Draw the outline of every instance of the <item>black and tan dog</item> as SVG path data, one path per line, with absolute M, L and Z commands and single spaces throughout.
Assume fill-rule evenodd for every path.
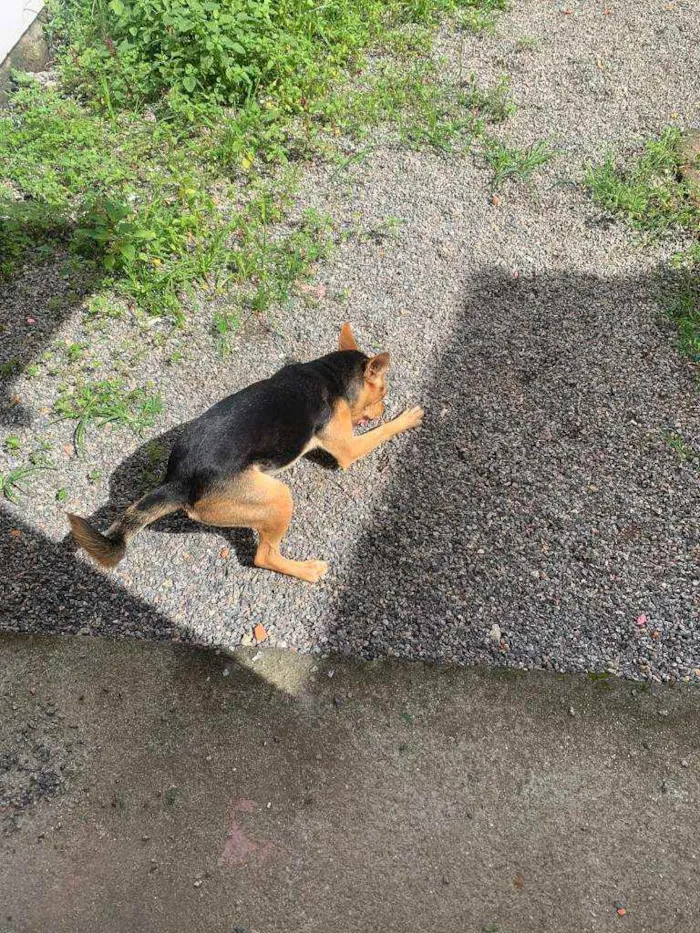
M 291 521 L 293 505 L 290 489 L 272 475 L 286 468 L 315 447 L 329 452 L 343 470 L 390 438 L 418 426 L 423 420 L 423 410 L 416 406 L 379 427 L 355 437 L 353 426 L 383 416 L 390 354 L 384 352 L 370 358 L 358 350 L 350 325 L 345 324 L 340 333 L 339 350 L 311 362 L 286 366 L 270 378 L 254 384 L 220 401 L 188 426 L 171 451 L 164 483 L 129 507 L 121 518 L 102 535 L 80 516 L 68 514 L 74 539 L 97 561 L 110 568 L 122 559 L 128 542 L 141 528 L 172 512 L 183 509 L 192 520 L 219 527 L 250 527 L 258 532 L 259 540 L 254 565 L 313 582 L 320 580 L 329 566 L 320 560 L 295 561 L 282 556 L 279 547 Z

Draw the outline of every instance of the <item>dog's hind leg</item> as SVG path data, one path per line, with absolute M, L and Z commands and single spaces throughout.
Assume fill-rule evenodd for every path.
M 221 527 L 248 527 L 256 530 L 260 539 L 254 559 L 255 566 L 271 570 L 310 582 L 317 582 L 329 570 L 326 562 L 315 560 L 297 561 L 281 556 L 280 544 L 290 524 L 293 510 L 293 502 L 290 490 L 285 484 L 253 467 L 227 485 L 219 487 L 206 494 L 187 511 L 190 517 L 205 524 Z

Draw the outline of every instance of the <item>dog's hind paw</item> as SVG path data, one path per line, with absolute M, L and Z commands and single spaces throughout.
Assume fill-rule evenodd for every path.
M 308 560 L 299 562 L 299 578 L 311 583 L 316 583 L 328 572 L 329 566 L 327 562 L 318 560 Z

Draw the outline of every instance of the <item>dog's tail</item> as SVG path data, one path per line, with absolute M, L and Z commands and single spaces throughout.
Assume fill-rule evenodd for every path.
M 185 499 L 179 487 L 173 483 L 167 483 L 158 487 L 130 506 L 121 518 L 110 527 L 105 534 L 100 533 L 83 518 L 74 514 L 67 513 L 74 539 L 83 548 L 101 565 L 110 568 L 116 566 L 124 556 L 127 543 L 138 531 L 161 517 L 178 510 L 185 504 Z

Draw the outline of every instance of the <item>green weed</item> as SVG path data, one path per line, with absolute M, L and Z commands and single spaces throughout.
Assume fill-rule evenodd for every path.
M 555 156 L 555 152 L 543 141 L 538 141 L 525 149 L 511 148 L 495 138 L 490 138 L 486 142 L 483 152 L 484 158 L 488 166 L 492 169 L 491 190 L 495 191 L 502 187 L 507 181 L 515 181 L 529 185 L 533 175 L 537 169 L 546 164 Z
M 689 260 L 681 255 L 677 260 L 681 268 L 673 283 L 667 290 L 665 297 L 665 311 L 677 327 L 679 338 L 679 350 L 696 363 L 700 363 L 700 259 Z
M 534 50 L 540 47 L 540 40 L 535 37 L 529 36 L 521 36 L 516 42 L 515 47 L 517 51 L 529 51 Z
M 0 378 L 5 379 L 9 379 L 19 374 L 22 370 L 22 365 L 20 359 L 13 357 L 0 364 Z
M 273 98 L 285 113 L 302 113 L 310 99 L 319 97 L 337 77 L 341 68 L 397 25 L 431 26 L 440 16 L 464 10 L 492 12 L 506 7 L 503 0 L 328 0 L 324 3 L 290 0 L 271 3 L 260 0 L 245 0 L 215 4 L 208 0 L 64 0 L 54 4 L 53 28 L 58 45 L 61 70 L 67 84 L 111 113 L 118 109 L 141 110 L 146 104 L 190 121 L 195 114 L 210 114 L 214 106 L 244 107 L 253 96 Z
M 456 18 L 459 25 L 466 31 L 476 34 L 491 34 L 495 31 L 496 23 L 496 15 L 492 10 L 476 8 L 468 8 L 459 12 Z
M 92 383 L 85 383 L 72 391 L 62 393 L 54 404 L 54 411 L 60 420 L 72 420 L 76 422 L 74 430 L 74 445 L 77 452 L 83 453 L 87 432 L 92 427 L 101 428 L 108 424 L 116 424 L 130 428 L 135 434 L 140 435 L 147 428 L 152 426 L 163 408 L 161 398 L 144 388 L 128 390 L 117 380 L 106 380 Z
M 240 315 L 238 311 L 221 312 L 217 311 L 214 315 L 212 325 L 217 349 L 221 356 L 227 356 L 231 353 L 232 340 L 240 324 Z
M 246 304 L 259 312 L 286 295 L 293 273 L 309 249 L 296 238 L 279 248 L 270 230 L 283 216 L 282 204 L 256 220 L 254 202 L 286 198 L 267 174 L 269 165 L 281 166 L 309 148 L 328 146 L 323 129 L 356 131 L 357 126 L 392 120 L 405 144 L 448 150 L 464 135 L 477 130 L 478 119 L 504 119 L 508 106 L 502 93 L 477 102 L 473 87 L 465 93 L 438 80 L 439 67 L 427 60 L 431 33 L 440 16 L 463 12 L 492 14 L 505 8 L 505 0 L 329 0 L 321 5 L 304 0 L 225 0 L 52 0 L 50 25 L 60 80 L 52 89 L 22 77 L 0 123 L 0 275 L 11 276 L 24 261 L 50 258 L 55 247 L 70 248 L 71 277 L 100 289 L 86 307 L 87 316 L 121 314 L 126 304 L 182 323 L 194 289 L 218 290 L 231 280 L 245 284 Z M 340 94 L 335 89 L 346 68 L 358 73 L 366 49 L 407 55 L 402 66 L 381 62 L 366 89 Z
M 86 344 L 74 342 L 67 346 L 65 351 L 68 362 L 73 363 L 80 361 L 83 357 L 84 352 L 86 348 Z
M 467 83 L 467 89 L 464 93 L 464 104 L 477 116 L 485 118 L 489 123 L 499 124 L 503 122 L 516 111 L 516 107 L 509 95 L 509 82 L 506 76 L 501 77 L 497 83 L 491 88 L 481 88 L 473 74 Z
M 668 432 L 663 436 L 669 448 L 674 451 L 680 463 L 695 462 L 700 462 L 700 452 L 687 442 L 686 442 L 682 436 L 675 432 Z
M 640 158 L 623 167 L 614 155 L 608 154 L 601 166 L 588 165 L 585 180 L 596 200 L 612 214 L 622 214 L 631 225 L 638 229 L 657 234 L 676 229 L 698 228 L 700 224 L 700 212 L 689 196 L 689 187 L 679 176 L 680 157 L 679 150 L 681 135 L 677 128 L 672 127 L 665 130 L 659 139 L 648 141 Z
M 0 494 L 13 503 L 17 503 L 21 494 L 27 494 L 27 482 L 39 472 L 57 469 L 43 447 L 30 454 L 27 461 L 5 473 L 0 475 Z
M 482 131 L 484 122 L 501 122 L 514 109 L 507 98 L 507 84 L 503 82 L 489 92 L 479 89 L 474 78 L 470 79 L 465 90 L 440 79 L 438 64 L 430 60 L 399 64 L 389 60 L 379 62 L 372 73 L 363 77 L 362 86 L 346 88 L 325 100 L 320 111 L 320 119 L 347 135 L 362 139 L 370 127 L 386 124 L 394 127 L 400 143 L 415 148 L 434 148 L 446 153 Z
M 664 289 L 665 310 L 678 328 L 680 350 L 696 363 L 700 362 L 700 204 L 697 191 L 682 173 L 681 132 L 675 127 L 669 127 L 656 139 L 647 142 L 640 157 L 625 166 L 612 155 L 608 155 L 602 165 L 587 167 L 586 182 L 594 198 L 611 214 L 619 214 L 635 229 L 650 237 L 684 236 L 690 241 L 688 247 L 673 254 Z

